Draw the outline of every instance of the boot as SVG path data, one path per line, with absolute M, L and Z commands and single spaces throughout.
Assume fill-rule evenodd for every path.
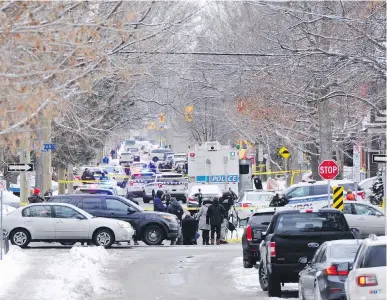
M 220 240 L 220 244 L 227 244 L 229 243 L 225 240 Z
M 220 240 L 218 238 L 216 241 L 216 245 L 220 245 Z
M 202 243 L 204 245 L 208 245 L 206 243 L 206 239 L 204 237 Z
M 214 239 L 211 239 L 211 245 L 214 245 Z

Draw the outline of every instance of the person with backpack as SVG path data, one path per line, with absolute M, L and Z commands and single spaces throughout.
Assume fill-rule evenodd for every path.
M 199 224 L 198 226 L 199 230 L 202 230 L 202 233 L 203 245 L 210 245 L 210 235 L 209 237 L 211 227 L 210 226 L 210 225 L 206 223 L 206 217 L 208 209 L 211 204 L 211 201 L 207 199 L 206 198 L 203 202 L 201 207 L 197 215 L 196 219 L 198 220 Z
M 182 222 L 182 218 L 184 213 L 184 209 L 183 208 L 180 204 L 176 198 L 171 198 L 170 203 L 167 207 L 167 212 L 176 216 L 179 220 L 180 227 L 177 242 L 177 244 L 182 244 L 183 242 L 182 232 L 181 230 Z M 171 245 L 172 245 L 176 244 L 176 240 L 171 240 Z
M 182 221 L 183 245 L 192 245 L 196 244 L 197 228 L 197 223 L 196 219 L 193 218 L 189 212 L 188 211 L 185 215 L 184 219 Z
M 208 208 L 206 216 L 206 224 L 209 224 L 211 228 L 211 245 L 214 245 L 215 232 L 216 234 L 216 244 L 220 246 L 220 241 L 221 225 L 223 221 L 226 212 L 225 211 L 224 207 L 220 204 L 219 205 L 219 201 L 217 197 L 213 198 L 213 202 Z
M 156 195 L 153 201 L 154 205 L 154 211 L 164 212 L 166 211 L 166 207 L 164 205 L 162 201 L 163 193 L 163 191 L 159 190 L 156 193 Z

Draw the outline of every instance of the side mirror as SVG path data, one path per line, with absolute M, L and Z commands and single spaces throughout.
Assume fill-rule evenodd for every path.
M 80 215 L 76 215 L 76 219 L 79 220 L 83 220 L 86 218 L 84 216 Z
M 128 207 L 127 211 L 129 215 L 130 214 L 136 212 L 136 210 L 131 207 Z
M 350 229 L 353 234 L 355 238 L 359 238 L 360 234 L 360 230 L 358 228 L 354 227 Z
M 308 261 L 307 257 L 301 257 L 298 262 L 302 264 L 307 264 L 308 262 Z
M 375 216 L 380 217 L 384 216 L 383 215 L 381 212 L 377 212 L 376 211 Z

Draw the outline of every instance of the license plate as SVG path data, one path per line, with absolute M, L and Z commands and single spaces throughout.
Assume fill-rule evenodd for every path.
M 175 192 L 178 190 L 174 189 L 171 191 Z

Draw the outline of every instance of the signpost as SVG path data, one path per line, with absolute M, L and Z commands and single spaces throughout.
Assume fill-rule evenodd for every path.
M 357 145 L 355 145 L 353 151 L 353 181 L 358 184 L 361 180 L 360 179 L 360 147 Z
M 289 158 L 291 154 L 290 153 L 286 147 L 284 146 L 279 150 L 279 154 L 285 159 Z
M 56 149 L 56 145 L 54 144 L 44 144 L 44 149 L 45 151 L 54 150 Z
M 8 170 L 8 172 L 30 172 L 34 170 L 34 165 L 32 164 L 26 163 L 22 163 L 20 164 L 15 164 L 9 165 L 7 166 Z
M 318 168 L 318 171 L 321 178 L 328 181 L 328 207 L 330 207 L 330 191 L 331 187 L 330 184 L 330 180 L 332 180 L 338 176 L 339 172 L 339 168 L 335 160 L 325 160 L 320 163 L 320 164 Z
M 387 206 L 385 202 L 387 201 L 387 176 L 386 172 L 387 162 L 387 154 L 373 154 L 372 157 L 372 162 L 375 163 L 380 163 L 384 164 L 382 171 L 383 188 L 384 192 L 383 202 L 382 202 L 384 206 L 384 211 L 385 217 L 387 214 Z M 385 222 L 385 235 L 387 235 L 387 222 Z
M 3 241 L 4 237 L 3 232 L 3 191 L 7 190 L 6 189 L 6 181 L 4 180 L 0 180 L 0 260 L 4 259 L 3 258 L 3 247 L 4 249 Z
M 372 154 L 372 163 L 387 163 L 387 154 Z

